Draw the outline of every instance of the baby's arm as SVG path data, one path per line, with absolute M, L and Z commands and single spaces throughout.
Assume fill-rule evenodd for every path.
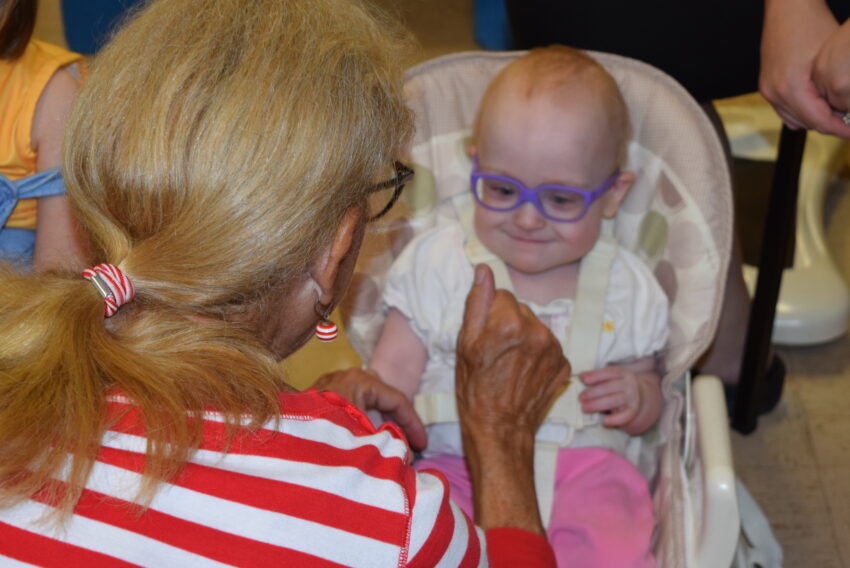
M 613 365 L 596 370 L 581 373 L 580 378 L 587 387 L 579 396 L 583 412 L 588 413 L 604 412 L 609 414 L 602 420 L 605 426 L 619 428 L 631 435 L 640 435 L 650 429 L 657 421 L 660 416 L 663 405 L 663 396 L 661 390 L 661 379 L 655 369 L 655 356 L 647 356 L 631 363 L 622 365 Z
M 396 309 L 390 308 L 388 315 L 375 351 L 368 367 L 377 372 L 383 381 L 399 390 L 412 400 L 414 396 L 418 391 L 421 379 L 427 360 L 427 350 L 419 338 L 414 334 L 406 317 Z
M 79 268 L 87 257 L 87 249 L 79 232 L 68 200 L 65 194 L 39 198 L 36 231 L 36 240 L 33 258 L 34 269 L 42 269 L 63 267 L 70 268 Z M 33 148 L 37 153 L 36 170 L 41 171 L 61 165 L 62 157 L 62 144 L 66 122 L 78 90 L 78 80 L 66 69 L 59 69 L 49 81 L 37 104 L 32 127 Z
M 372 421 L 392 420 L 401 427 L 413 448 L 417 450 L 425 449 L 427 437 L 424 427 L 410 403 L 417 392 L 427 357 L 427 350 L 411 329 L 406 318 L 398 311 L 391 308 L 368 369 L 352 368 L 330 372 L 320 377 L 313 386 L 319 390 L 331 390 L 341 395 L 365 412 L 369 412 Z M 371 410 L 381 414 L 381 418 L 371 415 Z

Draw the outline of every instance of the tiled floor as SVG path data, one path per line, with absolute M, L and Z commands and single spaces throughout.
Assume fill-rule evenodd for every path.
M 761 420 L 758 430 L 750 436 L 733 435 L 732 439 L 737 471 L 765 511 L 784 549 L 787 567 L 850 568 L 850 414 L 846 410 L 846 396 L 850 395 L 850 339 L 844 337 L 829 344 L 815 347 L 779 349 L 790 371 L 785 396 L 778 409 Z M 380 0 L 380 4 L 403 19 L 414 32 L 423 46 L 417 58 L 422 60 L 444 53 L 475 48 L 472 33 L 471 0 Z M 850 279 L 850 191 L 846 185 L 832 189 L 828 199 L 828 245 L 845 278 Z M 294 377 L 314 377 L 318 371 L 356 363 L 356 356 L 344 348 L 331 355 L 325 347 L 310 345 L 289 364 Z M 62 43 L 58 0 L 43 0 L 37 31 L 38 36 Z

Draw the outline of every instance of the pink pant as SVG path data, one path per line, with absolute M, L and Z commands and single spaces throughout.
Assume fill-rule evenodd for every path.
M 549 540 L 553 547 L 559 568 L 655 568 L 655 562 L 651 548 L 651 539 L 654 525 L 653 508 L 647 482 L 629 461 L 612 451 L 596 448 L 564 448 L 558 454 L 552 512 L 548 529 Z M 463 458 L 449 455 L 441 455 L 430 459 L 419 460 L 413 465 L 418 470 L 435 469 L 443 473 L 449 482 L 452 498 L 468 515 L 473 516 L 471 481 Z

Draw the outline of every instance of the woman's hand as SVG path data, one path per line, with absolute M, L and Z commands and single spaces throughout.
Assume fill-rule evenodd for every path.
M 814 62 L 813 75 L 814 84 L 827 100 L 831 107 L 842 114 L 850 111 L 850 21 L 848 21 L 831 34 L 823 44 Z
M 759 90 L 774 108 L 785 124 L 794 129 L 804 128 L 844 137 L 850 137 L 850 129 L 833 111 L 829 103 L 813 80 L 815 61 L 825 42 L 838 28 L 838 23 L 823 0 L 768 0 L 766 4 L 761 49 L 761 67 L 759 79 Z
M 394 422 L 401 428 L 413 449 L 419 451 L 427 446 L 427 437 L 425 429 L 410 401 L 405 395 L 393 387 L 383 382 L 375 371 L 358 368 L 350 368 L 329 373 L 320 377 L 313 386 L 317 389 L 336 392 L 347 399 L 364 412 L 372 410 L 380 412 L 385 418 Z
M 485 265 L 479 265 L 476 269 L 476 280 L 467 299 L 464 321 L 457 344 L 456 387 L 459 413 L 466 427 L 475 432 L 501 434 L 506 430 L 523 433 L 532 438 L 542 422 L 557 391 L 567 383 L 570 367 L 557 340 L 524 303 L 520 303 L 507 291 L 494 289 L 492 273 Z
M 463 325 L 457 343 L 456 392 L 465 452 L 473 482 L 476 522 L 483 528 L 516 527 L 544 534 L 539 515 L 533 481 L 534 437 L 556 394 L 568 382 L 570 367 L 557 340 L 524 304 L 520 304 L 509 292 L 495 289 L 492 273 L 488 267 L 480 265 L 475 268 L 475 281 L 467 299 Z

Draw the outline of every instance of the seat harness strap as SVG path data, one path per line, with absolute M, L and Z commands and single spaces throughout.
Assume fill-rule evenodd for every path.
M 538 439 L 535 444 L 534 470 L 538 503 L 544 526 L 548 526 L 552 507 L 558 451 L 569 444 L 577 430 L 600 423 L 600 415 L 582 413 L 578 396 L 585 389 L 577 374 L 595 368 L 601 334 L 609 278 L 612 264 L 617 252 L 617 243 L 611 236 L 601 236 L 594 247 L 581 261 L 570 326 L 558 339 L 572 367 L 571 383 L 555 400 L 547 415 L 545 424 L 560 425 L 560 434 L 556 440 Z M 492 269 L 497 287 L 515 293 L 506 264 L 481 243 L 474 231 L 474 204 L 471 194 L 465 193 L 455 197 L 452 201 L 465 235 L 465 253 L 471 264 L 485 263 Z M 414 399 L 415 409 L 425 425 L 458 422 L 455 393 L 450 391 L 419 393 Z

